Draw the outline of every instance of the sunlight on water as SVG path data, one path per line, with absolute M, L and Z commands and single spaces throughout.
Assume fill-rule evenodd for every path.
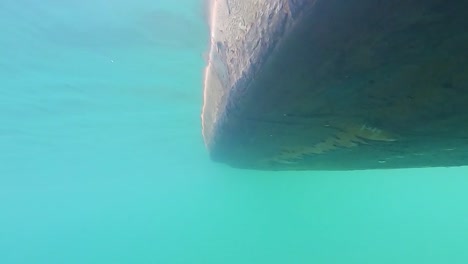
M 200 264 L 297 263 L 467 263 L 466 239 L 468 235 L 468 190 L 467 170 L 460 168 L 339 173 L 301 172 L 278 173 L 236 170 L 210 161 L 203 144 L 200 120 L 202 101 L 203 54 L 206 50 L 208 36 L 203 2 L 195 0 L 166 1 L 61 1 L 3 0 L 0 4 L 1 37 L 0 78 L 0 264 L 147 263 L 169 264 L 176 263 Z

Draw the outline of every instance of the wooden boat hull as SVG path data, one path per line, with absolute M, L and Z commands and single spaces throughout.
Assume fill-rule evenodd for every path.
M 354 1 L 324 0 L 237 0 L 225 1 L 217 0 L 213 6 L 211 27 L 212 39 L 204 86 L 203 133 L 207 148 L 212 159 L 239 168 L 266 170 L 341 170 L 468 166 L 468 12 L 468 1 L 417 0 L 393 1 L 358 0 Z

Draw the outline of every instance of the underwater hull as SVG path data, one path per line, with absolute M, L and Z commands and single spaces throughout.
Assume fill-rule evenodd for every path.
M 468 1 L 417 0 L 393 1 L 358 0 L 354 1 L 324 0 L 281 0 L 219 1 L 212 6 L 210 55 L 205 75 L 202 121 L 205 143 L 212 159 L 239 168 L 266 170 L 348 170 L 463 166 L 468 164 Z

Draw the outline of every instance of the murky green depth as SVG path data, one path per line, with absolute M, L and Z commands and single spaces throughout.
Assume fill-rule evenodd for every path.
M 463 168 L 379 171 L 338 173 L 326 172 L 278 173 L 238 170 L 210 162 L 201 138 L 200 118 L 203 57 L 208 37 L 202 15 L 203 4 L 198 0 L 169 1 L 59 1 L 5 0 L 0 3 L 0 211 L 0 264 L 93 264 L 148 263 L 165 264 L 182 263 L 195 264 L 306 263 L 455 264 L 468 263 L 468 171 Z

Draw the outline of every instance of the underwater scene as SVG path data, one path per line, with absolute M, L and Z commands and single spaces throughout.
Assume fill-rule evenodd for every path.
M 369 149 L 393 144 L 401 151 L 406 136 L 439 127 L 446 140 L 457 138 L 444 129 L 454 124 L 463 127 L 464 99 L 444 103 L 434 92 L 425 94 L 438 109 L 452 105 L 451 113 L 462 113 L 452 122 L 441 122 L 422 127 L 430 115 L 412 116 L 409 111 L 397 112 L 391 103 L 382 115 L 392 122 L 381 122 L 380 116 L 372 116 L 373 123 L 334 119 L 327 126 L 307 121 L 324 129 L 291 130 L 278 124 L 302 124 L 306 111 L 305 97 L 264 92 L 259 82 L 254 92 L 228 93 L 211 83 L 210 66 L 222 72 L 218 77 L 228 83 L 245 76 L 239 65 L 253 64 L 249 53 L 225 53 L 226 57 L 214 57 L 213 50 L 220 54 L 224 46 L 213 43 L 213 37 L 239 42 L 229 34 L 213 36 L 214 7 L 223 7 L 226 14 L 239 10 L 249 13 L 248 4 L 266 3 L 267 9 L 294 17 L 311 1 L 261 0 L 234 0 L 140 0 L 134 1 L 112 0 L 0 0 L 0 264 L 301 264 L 305 263 L 330 264 L 463 264 L 468 263 L 468 173 L 464 149 L 465 129 L 459 129 L 460 141 L 450 141 L 450 146 L 429 135 L 423 145 L 437 145 L 438 150 L 427 150 L 431 159 L 414 159 L 413 163 L 390 168 L 392 160 L 382 158 L 385 152 Z M 375 60 L 360 60 L 367 50 L 361 49 L 354 54 L 360 63 L 341 64 L 340 71 L 362 69 L 369 73 Z M 452 91 L 466 86 L 467 75 L 461 70 L 442 88 Z M 341 150 L 346 151 L 325 160 L 315 169 L 299 162 L 314 162 L 314 156 Z M 455 13 L 466 24 L 466 9 L 437 7 L 426 20 L 437 19 L 436 9 Z M 266 25 L 276 25 L 266 16 L 239 18 L 242 23 L 228 30 L 247 29 L 246 20 L 264 19 Z M 265 163 L 262 155 L 273 153 L 284 141 L 297 148 L 274 155 Z M 278 98 L 303 103 L 292 106 L 296 112 L 285 114 Z M 439 67 L 445 69 L 466 64 L 466 57 L 459 56 Z M 396 135 L 387 131 L 387 127 L 409 128 L 411 124 L 418 124 L 418 129 Z M 334 106 L 348 107 L 346 99 L 360 101 L 348 90 Z M 288 67 L 274 68 L 272 75 L 251 75 L 264 83 Z M 248 112 L 260 117 L 247 125 L 235 118 Z M 449 56 L 450 51 L 468 52 L 461 47 L 440 41 L 448 49 L 439 56 Z M 328 76 L 322 83 L 339 87 L 350 78 L 337 79 Z M 245 58 L 224 73 L 222 62 L 228 59 Z M 241 102 L 232 112 L 227 95 Z M 388 60 L 379 57 L 379 65 L 396 62 L 396 56 Z M 279 112 L 282 117 L 270 123 L 257 121 L 272 118 Z M 272 101 L 259 100 L 259 91 L 271 97 Z M 287 61 L 289 52 L 277 56 L 280 62 Z M 328 128 L 335 125 L 343 130 L 330 134 Z M 376 72 L 371 84 L 379 83 L 380 72 Z M 273 127 L 275 131 L 262 138 L 262 132 Z M 380 100 L 371 106 L 381 105 L 384 95 L 375 93 Z M 468 37 L 458 37 L 458 43 L 468 43 Z M 457 149 L 453 159 L 444 154 Z M 407 106 L 428 104 L 417 100 Z M 258 111 L 276 106 L 278 111 Z M 440 77 L 427 69 L 427 76 Z M 381 66 L 396 74 L 396 68 Z M 285 83 L 283 74 L 275 83 Z M 390 88 L 395 83 L 383 77 Z M 396 10 L 396 3 L 384 10 Z M 378 49 L 390 51 L 383 43 Z M 396 101 L 408 96 L 402 92 Z M 423 54 L 410 49 L 408 54 Z M 356 0 L 363 5 L 369 0 Z M 311 136 L 301 141 L 306 132 Z M 329 0 L 338 6 L 341 1 Z M 405 125 L 399 125 L 405 115 Z M 403 12 L 396 15 L 411 17 Z

